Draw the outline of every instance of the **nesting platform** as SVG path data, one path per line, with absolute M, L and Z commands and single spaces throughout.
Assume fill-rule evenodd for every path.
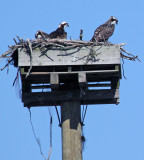
M 46 49 L 42 51 L 37 48 L 33 50 L 31 55 L 24 49 L 18 50 L 18 66 L 20 70 L 22 85 L 22 100 L 25 107 L 42 106 L 51 106 L 60 105 L 62 101 L 80 101 L 81 104 L 119 104 L 119 81 L 121 78 L 121 70 L 120 47 L 117 45 L 111 45 L 109 46 L 101 46 L 87 47 L 75 48 L 67 50 L 54 50 L 52 49 L 48 50 Z M 30 66 L 32 71 L 29 72 Z

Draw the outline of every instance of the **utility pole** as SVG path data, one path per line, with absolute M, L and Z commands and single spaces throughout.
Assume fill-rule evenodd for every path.
M 61 111 L 62 129 L 62 160 L 82 160 L 82 152 L 81 135 L 81 113 L 80 102 L 78 101 L 66 101 L 61 103 Z

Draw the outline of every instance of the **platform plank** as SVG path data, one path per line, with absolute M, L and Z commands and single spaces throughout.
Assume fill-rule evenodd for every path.
M 109 103 L 114 104 L 116 104 L 119 99 L 119 89 L 113 90 L 106 89 L 104 90 L 86 90 L 85 95 L 86 96 L 82 96 L 78 90 L 64 91 L 45 92 L 29 93 L 23 93 L 22 98 L 22 99 L 25 104 L 23 104 L 27 107 L 34 106 L 47 106 L 56 105 L 54 104 L 60 105 L 60 102 L 63 101 L 68 101 L 66 100 L 73 101 L 79 100 L 83 103 L 82 101 L 84 101 L 88 104 L 106 104 L 109 100 Z
M 106 64 L 120 64 L 120 48 L 118 45 L 115 45 L 111 46 L 94 46 L 93 49 L 93 53 L 90 52 L 90 47 L 83 47 L 78 50 L 77 48 L 68 50 L 67 51 L 59 50 L 49 50 L 44 53 L 41 52 L 38 48 L 34 50 L 33 49 L 32 60 L 32 65 L 35 66 L 52 66 L 71 65 L 83 65 L 90 64 L 88 65 L 97 64 L 101 65 Z M 22 67 L 23 66 L 30 66 L 30 58 L 29 53 L 27 53 L 25 49 L 18 51 L 18 66 Z

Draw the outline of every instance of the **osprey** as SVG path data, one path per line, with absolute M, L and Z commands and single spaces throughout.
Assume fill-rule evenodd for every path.
M 118 24 L 118 19 L 112 16 L 111 16 L 109 20 L 103 24 L 101 25 L 96 29 L 92 38 L 90 41 L 95 42 L 104 42 L 108 41 L 109 37 L 112 36 L 113 32 L 114 34 L 115 24 Z
M 54 31 L 49 34 L 46 33 L 42 31 L 37 31 L 37 33 L 35 35 L 36 40 L 38 38 L 47 38 L 51 39 L 55 38 L 62 39 L 66 39 L 67 37 L 67 32 L 64 31 L 66 30 L 64 30 L 67 25 L 69 28 L 69 24 L 67 22 L 64 22 L 60 23 L 59 27 Z

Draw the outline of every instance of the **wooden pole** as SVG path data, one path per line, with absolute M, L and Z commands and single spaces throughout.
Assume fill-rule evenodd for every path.
M 62 129 L 62 160 L 82 160 L 82 152 L 81 135 L 81 113 L 80 102 L 78 101 L 66 101 L 61 103 L 61 111 Z

